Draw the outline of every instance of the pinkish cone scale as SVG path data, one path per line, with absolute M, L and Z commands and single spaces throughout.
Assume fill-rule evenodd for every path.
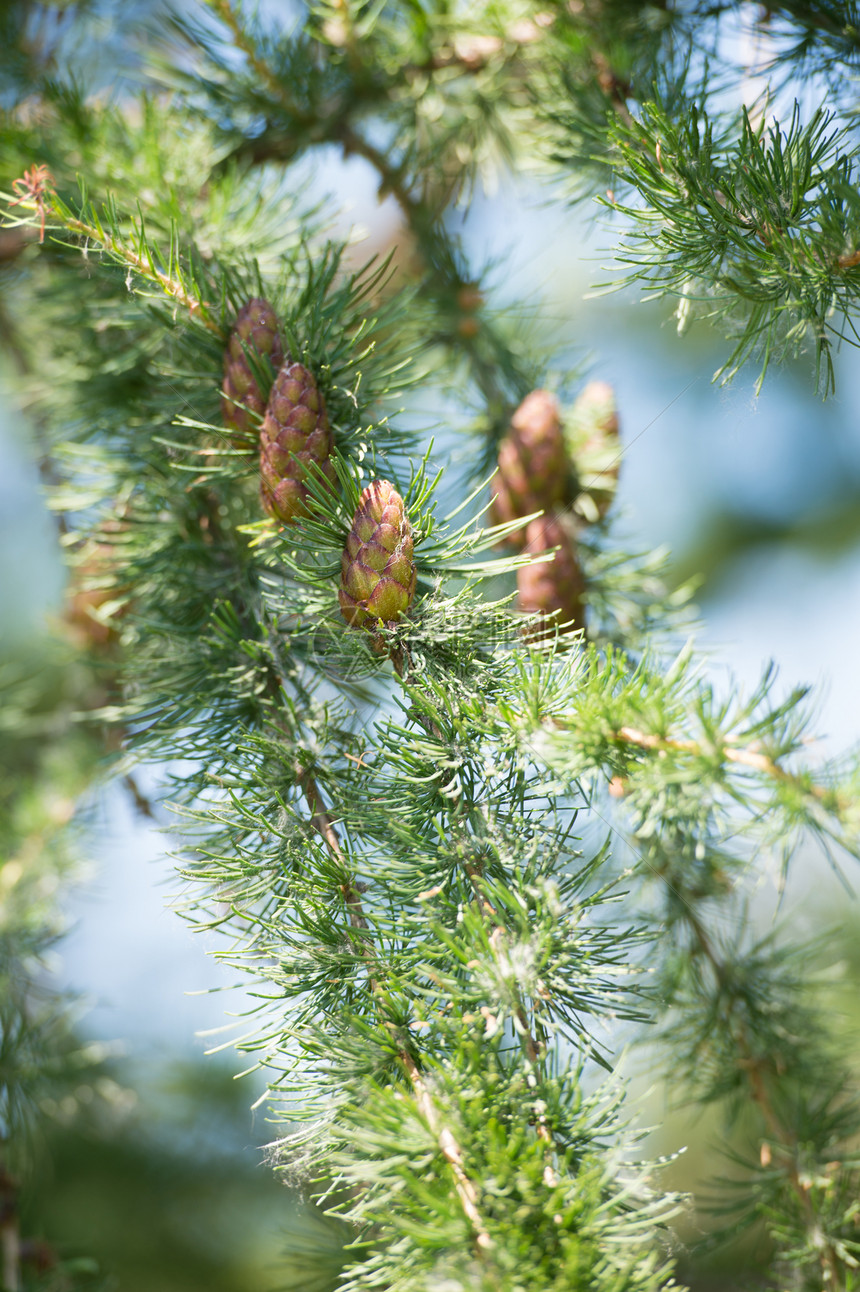
M 286 525 L 305 513 L 308 491 L 304 478 L 309 465 L 314 462 L 330 480 L 334 476 L 330 457 L 333 447 L 333 439 L 324 399 L 311 372 L 300 363 L 285 363 L 275 378 L 260 435 L 261 500 L 266 512 Z
M 568 631 L 584 627 L 584 604 L 585 583 L 577 555 L 575 542 L 567 525 L 557 518 L 549 516 L 532 521 L 527 527 L 525 551 L 534 555 L 558 548 L 550 561 L 521 567 L 517 573 L 519 608 L 526 613 L 540 615 L 547 619 L 549 625 L 568 625 Z M 536 627 L 531 635 L 540 635 L 540 629 Z
M 569 500 L 569 464 L 557 400 L 548 391 L 536 390 L 527 395 L 512 417 L 510 428 L 499 446 L 498 471 L 491 485 L 492 499 L 489 515 L 490 524 L 495 525 L 518 520 L 539 511 L 559 507 Z
M 378 622 L 393 623 L 400 619 L 412 605 L 416 584 L 412 528 L 401 496 L 389 481 L 375 480 L 363 490 L 342 557 L 339 601 L 342 615 L 351 626 L 373 628 Z
M 278 332 L 277 318 L 269 302 L 262 298 L 251 298 L 238 312 L 224 355 L 221 407 L 223 422 L 228 429 L 244 436 L 256 428 L 257 423 L 252 414 L 262 417 L 265 410 L 265 402 L 249 363 L 246 348 L 268 358 L 276 370 L 283 361 L 283 348 Z M 239 441 L 236 447 L 244 447 L 243 441 Z

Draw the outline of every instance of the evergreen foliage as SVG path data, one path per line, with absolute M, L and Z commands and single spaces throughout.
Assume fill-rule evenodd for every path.
M 136 758 L 163 761 L 192 922 L 224 933 L 217 955 L 248 973 L 260 1006 L 238 1048 L 266 1070 L 279 1131 L 273 1161 L 344 1227 L 340 1288 L 650 1290 L 675 1287 L 671 1222 L 683 1205 L 638 1156 L 616 1075 L 620 1027 L 665 1038 L 668 1070 L 701 1105 L 754 1105 L 761 1153 L 745 1166 L 744 1193 L 721 1191 L 727 1233 L 759 1222 L 774 1248 L 764 1285 L 845 1292 L 857 1286 L 860 1105 L 816 1008 L 802 947 L 755 935 L 746 914 L 752 874 L 769 849 L 788 867 L 799 839 L 813 836 L 834 853 L 858 853 L 857 768 L 811 763 L 804 691 L 775 701 L 769 672 L 751 697 L 716 695 L 690 642 L 689 589 L 667 589 L 656 559 L 618 551 L 607 516 L 616 461 L 577 481 L 576 543 L 587 604 L 585 632 L 521 615 L 513 601 L 516 571 L 552 554 L 511 550 L 527 516 L 486 526 L 487 482 L 518 406 L 550 381 L 552 358 L 492 305 L 492 278 L 470 266 L 446 217 L 496 168 L 542 164 L 564 195 L 599 190 L 622 222 L 621 273 L 725 322 L 734 347 L 724 372 L 810 344 L 822 387 L 832 386 L 831 338 L 851 339 L 860 278 L 854 122 L 792 108 L 774 118 L 798 69 L 834 79 L 833 113 L 860 55 L 860 18 L 850 3 L 766 5 L 759 32 L 773 57 L 774 103 L 726 109 L 726 26 L 739 4 L 317 3 L 292 28 L 221 0 L 176 15 L 168 52 L 138 95 L 107 103 L 38 65 L 37 94 L 23 98 L 16 62 L 3 109 L 4 236 L 9 238 L 2 328 L 20 356 L 18 386 L 40 435 L 48 502 L 62 518 L 82 618 L 103 682 L 90 719 L 111 726 L 120 773 Z M 256 411 L 239 434 L 221 408 L 224 357 L 237 316 L 256 297 L 271 303 L 285 359 L 322 398 L 335 449 L 324 462 L 284 449 L 307 512 L 271 518 L 261 507 Z M 331 213 L 301 199 L 303 156 L 325 144 L 365 158 L 402 211 L 412 256 L 397 278 L 386 263 L 355 268 L 354 252 L 333 238 Z M 338 600 L 344 548 L 372 482 L 389 481 L 408 518 L 383 552 L 402 560 L 390 619 L 344 621 Z M 462 414 L 438 448 L 399 413 L 406 390 L 415 406 L 453 392 Z M 264 402 L 277 375 L 271 355 L 245 345 L 244 360 Z M 580 432 L 572 373 L 559 392 L 573 447 Z M 16 975 L 27 962 L 27 920 L 11 907 Z M 19 1066 L 28 1056 L 4 1013 L 2 1043 Z M 10 1068 L 7 1122 L 31 1080 Z M 445 465 L 455 435 L 469 435 L 467 466 Z
M 0 673 L 2 790 L 0 794 L 0 1279 L 5 1290 L 75 1287 L 93 1292 L 105 1285 L 96 1265 L 88 1259 L 62 1258 L 49 1244 L 24 1231 L 21 1221 L 22 1193 L 31 1183 L 45 1125 L 61 1112 L 67 1117 L 81 1101 L 109 1093 L 110 1082 L 101 1068 L 101 1046 L 81 1044 L 75 1033 L 74 1003 L 51 984 L 51 953 L 66 924 L 56 897 L 77 876 L 81 864 L 71 823 L 76 801 L 96 772 L 101 744 L 75 722 L 75 711 L 92 693 L 88 672 L 67 652 L 58 651 L 26 665 L 5 655 Z

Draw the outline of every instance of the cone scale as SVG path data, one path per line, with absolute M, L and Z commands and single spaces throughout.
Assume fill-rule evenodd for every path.
M 238 311 L 224 355 L 221 407 L 223 421 L 228 430 L 245 437 L 256 430 L 265 410 L 265 401 L 248 360 L 247 349 L 269 359 L 276 370 L 283 361 L 283 348 L 278 332 L 277 318 L 270 303 L 263 298 L 252 298 Z M 245 446 L 241 440 L 237 447 Z
M 493 493 L 489 517 L 491 525 L 511 522 L 542 510 L 547 510 L 564 505 L 569 495 L 569 466 L 557 401 L 548 391 L 536 390 L 526 396 L 512 417 L 509 430 L 499 446 L 498 470 L 491 486 Z M 522 542 L 521 532 L 516 540 Z
M 390 482 L 376 479 L 362 491 L 342 557 L 339 600 L 342 615 L 353 628 L 374 627 L 380 622 L 390 624 L 397 621 L 407 612 L 413 601 L 416 584 L 412 527 L 401 496 Z
M 619 420 L 614 388 L 604 381 L 593 381 L 586 384 L 573 405 L 568 431 L 569 448 L 579 482 L 575 508 L 587 523 L 593 524 L 603 520 L 613 503 L 618 483 L 621 449 L 619 434 Z
M 531 522 L 526 529 L 525 552 L 535 555 L 557 548 L 550 560 L 522 567 L 517 571 L 518 605 L 523 612 L 540 616 L 546 621 L 543 631 L 551 631 L 554 625 L 571 632 L 584 627 L 584 604 L 585 582 L 577 555 L 575 542 L 568 523 L 556 517 L 546 516 Z M 540 636 L 543 628 L 538 624 L 528 630 L 530 636 Z
M 334 471 L 329 457 L 333 448 L 333 439 L 324 399 L 310 370 L 300 363 L 286 362 L 274 380 L 260 436 L 261 503 L 270 516 L 286 524 L 305 514 L 308 491 L 305 478 L 308 467 L 315 463 L 330 480 Z

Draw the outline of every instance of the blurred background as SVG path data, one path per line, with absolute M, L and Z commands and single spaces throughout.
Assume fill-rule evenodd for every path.
M 837 360 L 837 395 L 824 403 L 814 394 L 811 360 L 771 371 L 758 398 L 750 374 L 724 389 L 710 383 L 726 352 L 722 341 L 701 324 L 680 337 L 669 306 L 640 302 L 632 292 L 590 296 L 594 284 L 604 280 L 614 233 L 596 219 L 589 203 L 570 209 L 535 176 L 516 185 L 502 176 L 496 193 L 478 197 L 459 229 L 474 265 L 498 264 L 493 306 L 521 302 L 529 326 L 547 337 L 561 373 L 572 368 L 616 386 L 625 450 L 613 530 L 620 544 L 641 550 L 668 545 L 674 579 L 701 573 L 699 645 L 711 654 L 713 675 L 753 686 L 769 658 L 778 662 L 783 690 L 801 681 L 815 685 L 820 741 L 811 755 L 838 754 L 855 745 L 860 719 L 857 650 L 860 615 L 860 354 L 846 347 Z M 84 1002 L 74 1026 L 82 1039 L 108 1047 L 103 1078 L 79 1083 L 36 1150 L 39 1168 L 26 1199 L 28 1229 L 48 1234 L 64 1253 L 90 1257 L 122 1292 L 224 1292 L 311 1285 L 311 1267 L 326 1287 L 326 1259 L 336 1257 L 337 1235 L 323 1230 L 265 1165 L 265 1145 L 276 1133 L 263 1108 L 251 1111 L 263 1085 L 228 1048 L 252 1002 L 172 909 L 180 895 L 170 856 L 169 816 L 147 817 L 139 802 L 159 783 L 159 768 L 142 768 L 137 776 L 138 803 L 123 783 L 90 794 L 79 811 L 79 831 L 90 868 L 65 907 L 70 930 L 53 950 L 55 979 Z M 50 658 L 49 637 L 60 613 L 65 583 L 57 531 L 40 495 L 32 428 L 9 391 L 16 361 L 6 349 L 0 361 L 0 659 Z M 850 867 L 841 881 L 825 858 L 805 852 L 795 858 L 780 915 L 802 934 L 837 929 L 821 952 L 831 971 L 833 1011 L 860 1060 L 860 910 Z M 134 86 L 143 22 L 158 11 L 155 3 L 117 4 L 92 4 L 86 27 L 60 17 L 53 54 L 57 72 L 120 95 Z M 398 243 L 398 210 L 391 200 L 378 205 L 374 175 L 365 163 L 324 149 L 304 164 L 307 181 L 320 196 L 331 194 L 360 258 Z M 686 1119 L 640 1066 L 634 1086 L 637 1122 L 664 1125 L 649 1147 L 665 1153 L 689 1144 L 666 1183 L 684 1189 L 720 1169 L 718 1128 Z M 5 10 L 5 84 L 27 74 L 25 4 Z M 721 1268 L 684 1270 L 698 1288 L 730 1288 L 745 1254 L 728 1252 Z M 775 880 L 763 874 L 762 920 L 772 918 Z

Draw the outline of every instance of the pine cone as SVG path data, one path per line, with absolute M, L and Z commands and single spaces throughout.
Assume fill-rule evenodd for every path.
M 491 525 L 506 523 L 542 510 L 549 510 L 563 505 L 569 498 L 569 463 L 561 425 L 557 400 L 548 391 L 534 390 L 527 396 L 513 415 L 510 429 L 500 444 L 497 474 L 491 487 L 494 491 L 489 516 Z M 523 540 L 521 533 L 517 536 L 520 544 Z
M 268 358 L 276 371 L 283 362 L 283 348 L 278 332 L 277 318 L 271 305 L 263 298 L 252 298 L 238 312 L 224 355 L 224 371 L 221 403 L 223 422 L 228 429 L 241 435 L 256 431 L 258 424 L 251 414 L 263 416 L 265 409 L 265 401 L 247 358 L 246 349 Z M 244 441 L 240 440 L 236 447 L 245 447 Z
M 412 528 L 401 496 L 389 481 L 375 480 L 363 490 L 341 561 L 340 607 L 344 618 L 353 627 L 373 626 L 380 621 L 391 623 L 401 618 L 411 605 L 416 588 L 416 570 L 413 558 Z
M 590 524 L 596 523 L 607 514 L 616 493 L 620 463 L 619 421 L 614 389 L 609 383 L 593 380 L 586 385 L 574 403 L 568 428 L 568 442 L 580 487 L 576 502 L 576 510 Z
M 313 374 L 301 364 L 288 362 L 279 371 L 273 383 L 268 406 L 260 434 L 261 500 L 266 511 L 276 519 L 288 524 L 305 513 L 308 491 L 303 478 L 308 465 L 314 461 L 330 479 L 334 473 L 330 458 L 333 446 L 333 439 L 323 396 L 319 391 Z
M 564 625 L 566 632 L 584 628 L 584 611 L 583 600 L 585 584 L 577 556 L 575 542 L 568 527 L 557 517 L 545 516 L 528 523 L 524 551 L 536 555 L 553 548 L 558 548 L 551 560 L 522 567 L 517 571 L 519 608 L 526 613 L 543 615 L 549 620 L 543 631 Z M 541 636 L 540 626 L 529 630 L 531 635 Z

